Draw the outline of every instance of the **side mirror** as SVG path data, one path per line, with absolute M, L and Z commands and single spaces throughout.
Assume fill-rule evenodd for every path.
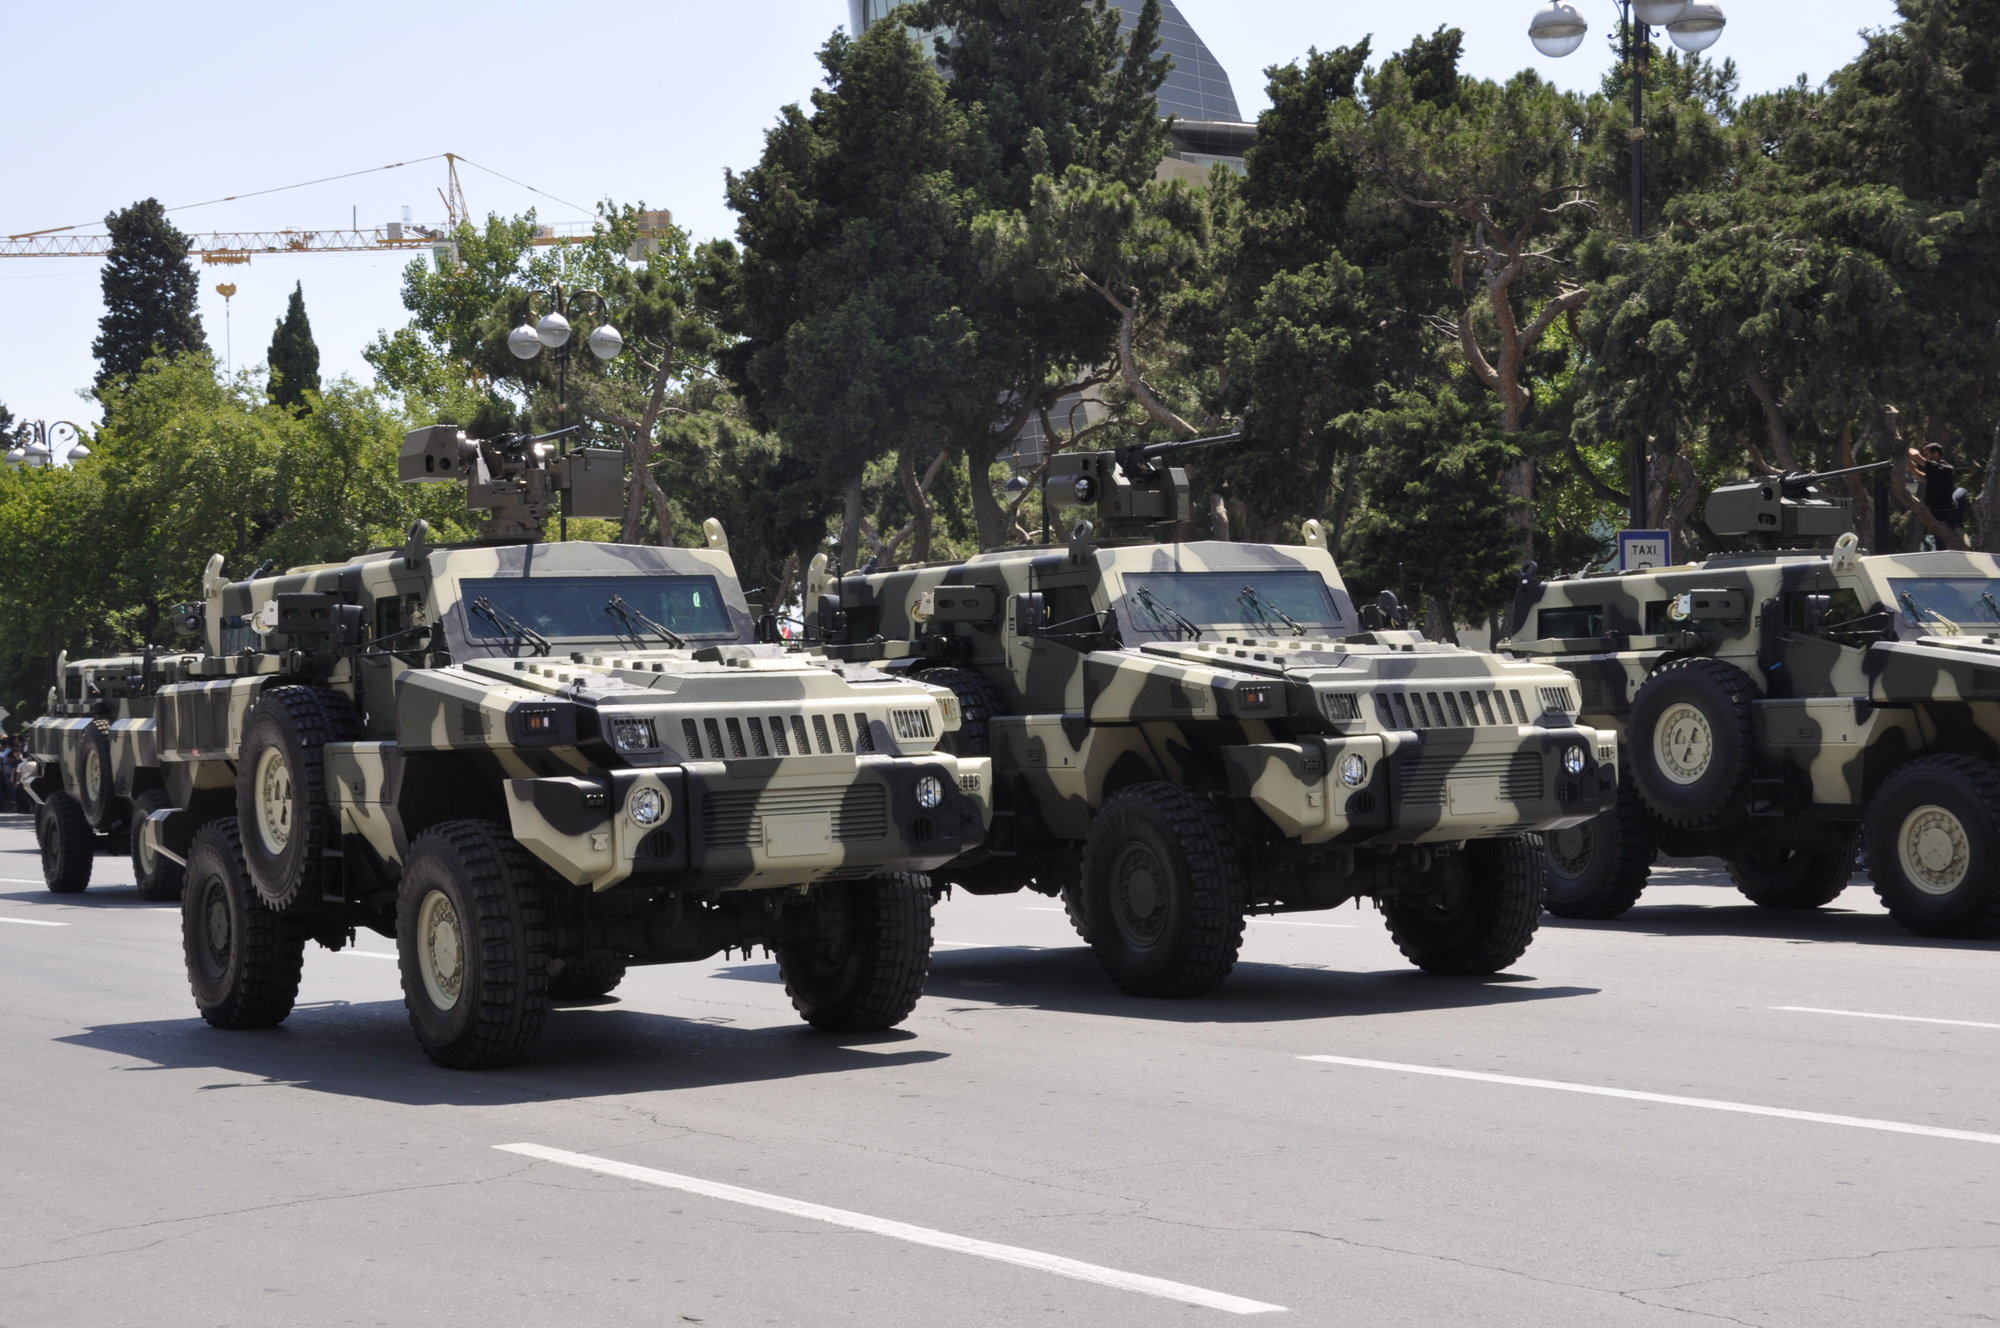
M 1032 637 L 1041 635 L 1046 622 L 1046 614 L 1044 598 L 1042 592 L 1027 592 L 1014 595 L 1012 599 L 1012 616 L 1014 624 L 1014 634 L 1019 637 Z

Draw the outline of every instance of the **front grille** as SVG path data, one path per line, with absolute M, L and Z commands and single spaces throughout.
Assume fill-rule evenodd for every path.
M 1539 691 L 1544 711 L 1557 711 L 1567 716 L 1576 713 L 1577 706 L 1570 689 L 1565 686 L 1541 686 Z
M 1385 689 L 1374 693 L 1378 717 L 1386 728 L 1420 731 L 1428 729 L 1525 725 L 1530 721 L 1518 690 L 1485 688 L 1421 690 Z M 1329 704 L 1329 717 L 1335 717 Z
M 901 741 L 926 740 L 935 737 L 931 714 L 928 709 L 895 709 L 890 712 L 896 737 Z
M 813 715 L 810 733 L 804 716 L 735 715 L 719 718 L 681 719 L 682 745 L 688 760 L 724 760 L 748 757 L 874 753 L 879 750 L 870 720 L 864 712 L 834 715 L 831 728 L 824 715 Z
M 1501 797 L 1511 802 L 1538 801 L 1542 794 L 1542 762 L 1539 752 L 1525 751 L 1512 753 L 1478 754 L 1461 756 L 1447 753 L 1423 754 L 1403 770 L 1402 799 L 1406 806 L 1440 807 L 1445 804 L 1447 780 L 1463 778 L 1499 778 Z
M 1336 692 L 1324 694 L 1322 698 L 1323 711 L 1330 722 L 1341 722 L 1356 720 L 1360 719 L 1360 706 L 1358 697 L 1355 693 Z
M 875 842 L 888 837 L 889 821 L 886 790 L 880 785 L 861 785 L 841 788 L 788 790 L 728 790 L 709 794 L 704 802 L 702 817 L 704 842 L 711 848 L 741 848 L 764 843 L 763 819 L 768 816 L 830 814 L 834 842 Z

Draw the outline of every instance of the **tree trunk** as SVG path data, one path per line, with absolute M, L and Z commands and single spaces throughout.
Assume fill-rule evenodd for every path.
M 1217 491 L 1210 494 L 1211 537 L 1217 541 L 1228 542 L 1232 540 L 1229 511 L 1222 495 Z
M 921 563 L 930 561 L 935 507 L 928 495 L 928 480 L 935 475 L 938 468 L 934 463 L 925 482 L 920 482 L 909 454 L 903 451 L 897 459 L 897 475 L 911 512 L 911 527 L 913 532 L 912 561 Z
M 982 550 L 999 548 L 1010 542 L 1007 534 L 1008 520 L 993 489 L 991 458 L 982 447 L 967 448 L 966 456 L 969 486 L 977 536 Z
M 850 480 L 845 493 L 840 548 L 840 566 L 842 572 L 850 571 L 859 565 L 865 492 L 863 476 L 858 470 Z
M 1426 599 L 1426 619 L 1424 633 L 1431 641 L 1457 645 L 1458 641 L 1455 625 L 1452 597 L 1444 594 L 1433 594 Z
M 2000 553 L 2000 429 L 1996 429 L 1989 451 L 1984 483 L 1980 494 L 1972 503 L 1974 517 L 1977 524 L 1979 548 L 1990 553 Z

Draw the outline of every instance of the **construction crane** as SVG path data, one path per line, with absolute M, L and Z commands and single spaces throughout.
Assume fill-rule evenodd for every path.
M 457 170 L 460 161 L 478 167 L 456 153 L 438 154 L 447 164 L 447 185 L 438 191 L 447 211 L 443 226 L 393 222 L 374 228 L 293 229 L 189 234 L 190 252 L 211 265 L 248 264 L 256 254 L 276 254 L 434 250 L 455 257 L 455 232 L 471 219 Z M 0 238 L 0 257 L 94 257 L 109 254 L 113 244 L 109 234 L 83 233 L 78 225 L 32 231 Z M 639 245 L 631 255 L 636 261 L 645 248 L 663 238 L 673 223 L 671 211 L 649 210 L 638 213 Z M 590 237 L 590 223 L 541 225 L 531 244 L 545 247 Z M 322 180 L 208 201 L 224 202 L 328 182 Z M 400 168 L 417 162 L 400 162 L 334 177 L 330 180 Z M 521 185 L 540 195 L 544 191 Z

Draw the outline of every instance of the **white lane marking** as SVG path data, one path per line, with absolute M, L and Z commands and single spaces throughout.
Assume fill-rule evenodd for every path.
M 0 884 L 25 884 L 46 887 L 46 882 L 41 878 L 0 878 Z
M 1780 1011 L 1810 1013 L 1862 1018 L 1992 1029 L 2000 1029 L 2000 1023 L 1925 1017 L 1809 1007 L 1778 1006 L 1769 1008 Z
M 1324 923 L 1297 921 L 1284 918 L 1270 917 L 1250 917 L 1248 921 L 1267 924 L 1320 928 L 1353 929 L 1359 924 Z
M 8 918 L 0 917 L 0 922 L 6 922 L 21 925 L 32 925 L 50 927 L 58 927 L 70 925 L 69 923 L 56 921 L 29 919 Z
M 2000 1145 L 2000 1135 L 1901 1122 L 1772 1107 L 1751 1104 L 1444 1068 L 1326 1055 L 1299 1056 L 1303 1060 L 1524 1087 L 1531 1087 L 1634 1100 L 1893 1132 Z
M 1114 1288 L 1242 1315 L 1285 1311 L 1285 1307 L 1251 1300 L 1175 1282 L 1098 1266 L 1051 1254 L 976 1239 L 725 1184 L 528 1143 L 496 1145 L 497 1149 L 567 1166 L 844 1227 L 913 1243 L 999 1261 Z
M 1031 945 L 1009 944 L 993 942 L 966 942 L 934 940 L 933 947 L 964 948 L 997 948 L 1041 951 L 1047 947 Z
M 399 957 L 395 952 L 375 952 L 361 951 L 357 949 L 343 949 L 337 953 L 374 959 L 395 960 Z

